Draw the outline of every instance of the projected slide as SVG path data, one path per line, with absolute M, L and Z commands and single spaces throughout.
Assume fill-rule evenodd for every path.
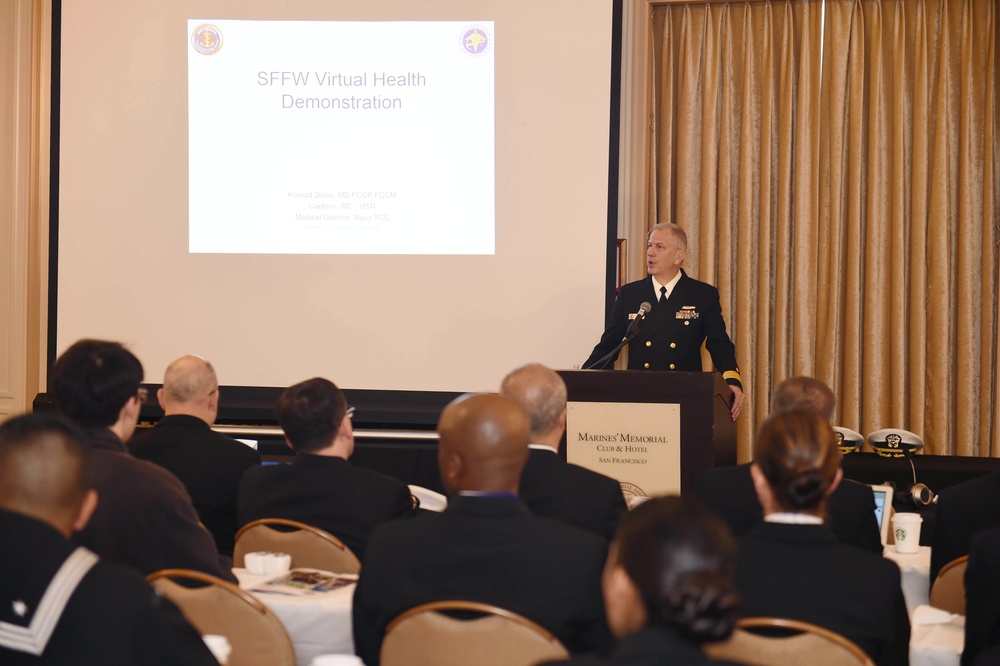
M 494 35 L 492 22 L 320 22 L 190 19 L 188 25 L 189 247 L 191 253 L 317 254 L 493 254 L 495 250 L 494 111 Z

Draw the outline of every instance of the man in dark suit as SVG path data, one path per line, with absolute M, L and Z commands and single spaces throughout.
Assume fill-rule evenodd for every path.
M 1000 527 L 984 529 L 972 537 L 965 577 L 966 603 L 965 645 L 961 660 L 963 666 L 974 665 L 976 657 L 991 647 L 1000 646 L 1000 572 Z
M 171 603 L 155 593 L 139 573 L 130 568 L 102 560 L 87 549 L 73 544 L 67 537 L 84 526 L 98 504 L 99 497 L 90 486 L 87 454 L 79 440 L 79 430 L 56 415 L 33 414 L 14 418 L 0 426 L 0 566 L 0 663 L 10 666 L 81 664 L 128 666 L 133 664 L 210 666 L 218 664 L 198 634 Z
M 516 494 L 521 473 L 528 455 L 528 417 L 513 400 L 493 394 L 479 394 L 458 399 L 443 410 L 439 424 L 439 466 L 443 484 L 451 496 L 446 511 L 382 526 L 373 534 L 353 602 L 353 628 L 356 652 L 370 666 L 377 666 L 386 625 L 401 612 L 424 603 L 439 600 L 470 600 L 496 605 L 525 616 L 551 631 L 572 653 L 606 646 L 611 639 L 604 617 L 599 579 L 608 548 L 605 540 L 573 527 L 532 515 Z
M 348 460 L 355 449 L 351 417 L 354 409 L 349 409 L 343 394 L 332 382 L 321 378 L 314 378 L 287 388 L 280 397 L 277 406 L 277 416 L 287 443 L 297 454 L 292 464 L 257 467 L 247 470 L 240 486 L 238 502 L 238 522 L 242 525 L 261 518 L 281 518 L 294 520 L 325 530 L 340 539 L 359 559 L 363 558 L 368 537 L 376 526 L 390 520 L 411 515 L 413 511 L 412 498 L 406 485 L 395 479 L 367 469 L 352 466 Z
M 233 582 L 237 582 L 228 565 L 220 561 L 212 536 L 200 523 L 186 490 L 177 478 L 159 466 L 133 458 L 124 445 L 134 432 L 145 391 L 140 386 L 144 371 L 138 359 L 118 343 L 96 340 L 80 340 L 58 358 L 52 371 L 51 382 L 58 406 L 62 413 L 84 428 L 85 443 L 89 450 L 93 486 L 101 500 L 92 518 L 73 540 L 104 558 L 132 566 L 145 575 L 166 568 L 195 569 Z
M 566 386 L 561 376 L 541 364 L 528 364 L 510 373 L 503 379 L 500 394 L 515 400 L 527 413 L 530 421 L 529 456 L 520 480 L 519 496 L 533 514 L 550 518 L 585 529 L 609 540 L 613 538 L 620 518 L 627 510 L 619 481 L 582 467 L 564 462 L 559 456 L 558 448 L 566 426 Z
M 150 429 L 137 431 L 128 444 L 135 457 L 158 464 L 174 474 L 185 486 L 202 523 L 212 533 L 219 553 L 232 557 L 236 528 L 236 507 L 239 484 L 246 470 L 260 463 L 260 456 L 255 450 L 223 434 L 214 432 L 211 427 L 218 415 L 219 387 L 213 366 L 199 356 L 187 355 L 170 364 L 165 372 L 163 386 L 156 395 L 165 415 Z
M 723 517 L 736 537 L 745 535 L 763 520 L 762 509 L 755 492 L 750 472 L 750 464 L 703 470 L 696 479 L 695 492 L 697 497 Z M 834 490 L 828 501 L 829 527 L 841 542 L 853 545 L 881 554 L 883 549 L 875 511 L 874 495 L 870 487 L 845 479 Z M 831 390 L 822 382 L 811 377 L 797 376 L 782 381 L 774 388 L 770 413 L 775 414 L 798 409 L 817 414 L 830 421 L 835 407 L 835 398 Z
M 705 343 L 715 366 L 730 386 L 735 396 L 731 411 L 732 418 L 736 420 L 744 401 L 743 387 L 735 355 L 735 348 L 726 331 L 718 289 L 689 277 L 680 267 L 687 254 L 687 235 L 678 225 L 662 223 L 651 228 L 647 244 L 647 278 L 627 284 L 621 287 L 603 336 L 583 366 L 590 369 L 622 342 L 642 303 L 649 303 L 652 308 L 628 346 L 628 369 L 674 370 L 700 372 L 702 368 L 701 347 Z M 599 366 L 610 368 L 617 354 Z
M 935 508 L 934 527 L 932 537 L 930 582 L 933 582 L 942 567 L 953 560 L 968 554 L 972 537 L 981 530 L 1000 526 L 1000 472 L 994 472 L 941 490 Z

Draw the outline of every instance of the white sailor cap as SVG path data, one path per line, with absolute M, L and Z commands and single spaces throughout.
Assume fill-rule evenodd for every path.
M 912 432 L 894 428 L 879 430 L 869 434 L 867 440 L 875 452 L 882 457 L 904 457 L 924 448 L 924 442 L 921 437 Z
M 838 447 L 843 454 L 847 454 L 859 451 L 865 440 L 864 436 L 854 430 L 839 426 L 832 426 L 837 439 Z

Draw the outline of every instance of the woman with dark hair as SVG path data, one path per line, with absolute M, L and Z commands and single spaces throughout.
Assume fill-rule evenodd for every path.
M 734 560 L 734 542 L 720 518 L 695 500 L 676 497 L 662 497 L 645 502 L 625 517 L 612 544 L 603 574 L 602 585 L 608 624 L 620 643 L 607 660 L 584 656 L 562 663 L 579 665 L 650 666 L 665 664 L 682 666 L 727 663 L 710 660 L 702 651 L 701 643 L 726 639 L 733 631 L 738 615 L 739 599 L 731 583 Z
M 861 647 L 880 666 L 908 664 L 909 624 L 902 592 L 898 567 L 888 559 L 840 542 L 825 523 L 827 499 L 841 481 L 840 455 L 834 431 L 824 418 L 799 410 L 773 415 L 765 421 L 756 437 L 751 475 L 766 519 L 739 541 L 735 584 L 745 600 L 744 615 L 791 618 L 815 624 L 838 633 Z

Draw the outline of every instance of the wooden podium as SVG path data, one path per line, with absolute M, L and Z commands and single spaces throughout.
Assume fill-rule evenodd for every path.
M 696 476 L 702 469 L 736 464 L 736 428 L 730 416 L 731 391 L 719 373 L 595 370 L 559 371 L 568 388 L 568 419 L 565 451 L 568 461 L 593 469 L 621 481 L 626 497 L 680 492 L 692 494 Z M 631 480 L 632 476 L 646 480 L 640 483 Z

